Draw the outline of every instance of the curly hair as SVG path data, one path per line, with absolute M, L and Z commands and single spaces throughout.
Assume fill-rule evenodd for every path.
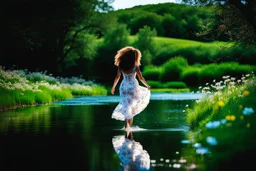
M 115 60 L 114 64 L 120 68 L 120 69 L 124 70 L 128 70 L 134 67 L 135 66 L 139 66 L 141 65 L 140 60 L 141 62 L 141 52 L 137 49 L 131 46 L 127 46 L 119 50 L 115 56 Z

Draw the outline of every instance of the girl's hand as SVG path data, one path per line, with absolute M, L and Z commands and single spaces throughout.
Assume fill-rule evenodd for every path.
M 115 90 L 115 88 L 112 88 L 111 90 L 111 94 L 114 94 Z
M 148 85 L 147 84 L 147 88 L 149 91 L 151 87 Z

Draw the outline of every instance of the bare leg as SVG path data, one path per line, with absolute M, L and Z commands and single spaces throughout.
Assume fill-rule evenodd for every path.
M 133 122 L 133 118 L 132 118 L 128 120 L 130 126 L 132 126 Z
M 125 122 L 125 128 L 129 128 L 130 126 L 129 120 L 126 119 Z

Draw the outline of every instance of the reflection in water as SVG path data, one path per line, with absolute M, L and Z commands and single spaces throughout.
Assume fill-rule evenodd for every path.
M 123 170 L 128 171 L 141 171 L 145 170 L 145 171 L 150 169 L 150 157 L 147 151 L 144 150 L 141 144 L 133 139 L 132 132 L 126 132 L 126 135 L 124 135 L 114 136 L 112 139 L 112 143 L 115 151 L 118 155 L 121 160 L 121 165 Z

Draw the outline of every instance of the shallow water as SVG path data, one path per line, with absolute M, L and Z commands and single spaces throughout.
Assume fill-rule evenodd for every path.
M 98 96 L 96 97 L 79 97 L 46 105 L 41 105 L 33 107 L 18 109 L 0 113 L 0 136 L 1 158 L 0 170 L 16 170 L 20 169 L 29 170 L 68 170 L 99 171 L 122 170 L 121 164 L 125 165 L 125 161 L 130 161 L 126 158 L 120 158 L 120 153 L 114 150 L 113 137 L 123 137 L 127 134 L 123 128 L 124 122 L 112 119 L 110 115 L 119 101 L 119 96 Z M 187 164 L 184 159 L 187 156 L 181 156 L 180 151 L 186 145 L 182 143 L 188 130 L 188 127 L 185 121 L 185 106 L 193 103 L 196 99 L 200 98 L 200 94 L 188 93 L 171 94 L 169 93 L 152 93 L 150 102 L 147 108 L 134 118 L 132 131 L 133 142 L 140 144 L 140 148 L 146 151 L 149 157 L 149 166 L 148 170 L 174 170 L 186 168 Z M 137 162 L 141 159 L 140 150 L 132 149 L 129 146 L 124 148 L 132 153 L 136 150 Z

